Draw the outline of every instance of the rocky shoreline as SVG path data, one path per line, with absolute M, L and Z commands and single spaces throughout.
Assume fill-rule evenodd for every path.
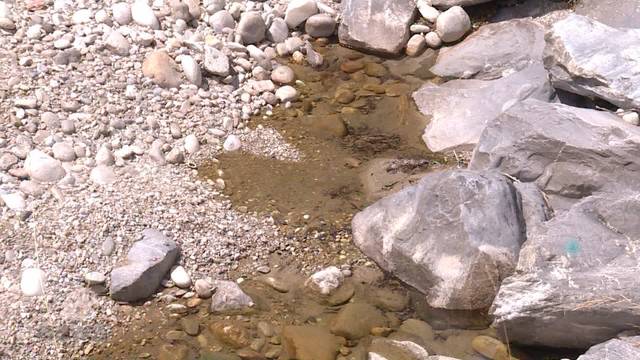
M 203 0 L 136 1 L 6 0 L 0 3 L 0 303 L 6 311 L 0 331 L 0 358 L 89 358 L 104 350 L 100 346 L 155 302 L 169 302 L 168 312 L 179 318 L 206 299 L 210 313 L 227 314 L 254 308 L 256 300 L 242 290 L 242 282 L 271 273 L 273 253 L 299 259 L 305 287 L 325 297 L 351 295 L 335 305 L 337 325 L 288 327 L 275 331 L 288 342 L 245 352 L 246 340 L 236 353 L 240 358 L 361 359 L 446 359 L 430 326 L 415 319 L 389 321 L 388 315 L 406 310 L 363 301 L 368 290 L 348 292 L 354 271 L 376 268 L 349 244 L 351 233 L 328 234 L 306 227 L 304 215 L 292 222 L 287 234 L 273 216 L 241 210 L 224 195 L 225 175 L 221 170 L 211 179 L 200 178 L 197 168 L 224 153 L 241 151 L 288 161 L 304 161 L 304 155 L 274 129 L 253 126 L 251 117 L 272 116 L 276 108 L 295 109 L 306 100 L 305 86 L 286 61 L 316 69 L 327 67 L 322 48 L 333 41 L 355 50 L 417 63 L 414 77 L 424 84 L 411 97 L 429 122 L 422 137 L 427 148 L 456 158 L 458 169 L 427 173 L 419 182 L 376 202 L 353 217 L 353 243 L 387 273 L 420 292 L 429 306 L 439 310 L 484 312 L 516 344 L 589 350 L 580 360 L 616 353 L 612 359 L 629 359 L 640 354 L 634 332 L 640 319 L 632 276 L 637 267 L 635 215 L 640 214 L 640 137 L 636 49 L 640 44 L 640 30 L 630 28 L 635 13 L 621 15 L 618 10 L 632 5 L 584 0 L 571 7 L 544 0 L 540 8 L 521 1 L 443 0 L 243 1 Z M 337 89 L 333 100 L 347 114 L 363 96 L 401 94 L 386 75 L 388 62 L 364 63 L 354 56 L 339 65 L 343 78 L 370 81 L 365 93 L 346 87 Z M 508 359 L 510 350 L 490 332 L 467 345 L 489 359 Z M 323 338 L 329 349 L 304 356 L 307 337 Z M 475 10 L 484 7 L 495 9 L 499 22 L 474 18 Z M 209 327 L 218 338 L 227 336 L 224 324 Z M 351 321 L 367 317 L 354 336 Z M 266 281 L 277 293 L 284 286 L 276 280 Z M 320 238 L 327 242 L 321 246 L 309 242 Z M 349 129 L 341 119 L 340 135 Z M 273 338 L 261 331 L 255 339 Z M 432 336 L 420 341 L 421 330 Z

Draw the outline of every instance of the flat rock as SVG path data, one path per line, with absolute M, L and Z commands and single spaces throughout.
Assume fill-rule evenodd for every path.
M 429 305 L 436 308 L 464 310 L 489 308 L 502 279 L 510 275 L 515 267 L 520 246 L 524 239 L 524 226 L 515 189 L 503 176 L 496 172 L 476 172 L 465 170 L 454 170 L 425 175 L 416 185 L 408 187 L 373 204 L 357 214 L 352 221 L 354 241 L 359 248 L 383 268 L 424 294 Z
M 368 350 L 369 352 L 368 358 L 372 360 L 380 360 L 384 359 L 389 360 L 429 360 L 429 352 L 417 343 L 407 340 L 397 340 L 377 337 L 373 339 Z
M 365 51 L 390 55 L 399 55 L 409 39 L 410 33 L 409 28 L 416 14 L 416 6 L 414 0 L 381 1 L 373 0 L 345 0 L 343 4 L 343 19 L 338 31 L 340 43 L 346 46 Z
M 640 336 L 635 336 L 633 337 L 627 337 L 612 339 L 603 343 L 593 346 L 584 354 L 580 356 L 577 360 L 621 360 L 636 359 L 640 358 Z
M 174 88 L 179 86 L 181 82 L 181 78 L 180 74 L 177 70 L 177 65 L 174 60 L 170 57 L 166 51 L 162 50 L 158 50 L 153 52 L 145 58 L 142 68 L 143 73 L 146 77 L 150 78 L 159 86 L 165 88 Z
M 283 347 L 289 359 L 335 360 L 341 343 L 340 338 L 332 334 L 325 327 L 317 326 L 304 325 L 302 326 L 285 326 L 282 332 L 282 337 Z
M 449 8 L 455 6 L 467 6 L 480 4 L 485 3 L 492 1 L 493 0 L 431 0 L 431 5 L 435 7 L 444 8 Z
M 431 69 L 432 73 L 441 77 L 450 78 L 472 78 L 488 80 L 502 77 L 523 69 L 535 63 L 542 63 L 545 44 L 543 27 L 531 19 L 517 19 L 482 26 L 460 43 L 452 47 L 442 49 L 439 54 L 436 63 Z
M 632 220 L 640 211 L 640 192 L 618 189 L 615 194 L 605 193 L 587 197 L 552 219 L 538 226 L 522 248 L 515 274 L 504 280 L 490 312 L 494 319 L 494 326 L 507 332 L 510 341 L 528 345 L 556 347 L 584 348 L 609 340 L 624 331 L 633 330 L 640 321 L 640 309 L 633 305 L 640 302 L 640 292 L 637 286 L 637 265 L 640 260 L 636 251 L 636 234 L 640 233 L 640 223 Z
M 113 300 L 131 302 L 144 299 L 152 295 L 159 286 L 161 281 L 175 262 L 179 252 L 176 242 L 167 238 L 159 231 L 152 229 L 145 229 L 143 233 L 143 239 L 135 242 L 127 254 L 126 264 L 115 268 L 111 272 L 110 293 Z
M 572 14 L 553 24 L 547 35 L 547 46 L 545 50 L 545 66 L 549 69 L 554 86 L 561 89 L 584 96 L 600 98 L 625 109 L 631 109 L 640 108 L 640 58 L 637 54 L 640 50 L 640 29 L 617 29 L 603 24 L 584 16 Z
M 221 51 L 215 48 L 210 46 L 206 46 L 204 56 L 204 66 L 205 70 L 214 75 L 223 77 L 229 75 L 230 71 L 230 65 L 228 57 Z
M 555 94 L 542 64 L 535 64 L 508 76 L 495 80 L 478 80 L 472 79 L 454 80 L 438 85 L 428 82 L 412 95 L 420 111 L 431 119 L 424 132 L 423 139 L 429 149 L 435 152 L 451 150 L 472 150 L 477 143 L 486 124 L 520 101 L 530 98 L 546 101 L 551 101 Z
M 210 309 L 212 313 L 221 313 L 242 311 L 254 306 L 254 302 L 235 282 L 231 281 L 218 280 L 212 282 L 212 286 L 217 289 L 211 298 L 211 304 Z
M 556 210 L 564 207 L 563 203 L 572 202 L 600 191 L 615 192 L 625 188 L 640 189 L 640 128 L 626 123 L 612 113 L 543 102 L 530 99 L 515 105 L 498 117 L 487 124 L 475 150 L 469 165 L 469 169 L 495 169 L 525 182 L 535 182 L 547 196 Z
M 595 20 L 613 27 L 622 28 L 640 28 L 640 3 L 636 0 L 580 0 L 574 9 L 577 14 L 587 16 Z

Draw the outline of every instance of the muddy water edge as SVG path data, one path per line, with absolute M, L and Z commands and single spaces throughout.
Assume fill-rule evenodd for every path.
M 417 110 L 411 98 L 411 92 L 426 81 L 440 82 L 426 70 L 435 59 L 435 53 L 429 51 L 417 58 L 390 60 L 363 54 L 332 44 L 313 44 L 324 57 L 325 65 L 320 70 L 299 64 L 287 64 L 295 71 L 300 99 L 287 108 L 279 107 L 255 117 L 248 123 L 251 128 L 274 129 L 297 150 L 295 155 L 243 150 L 222 154 L 199 167 L 200 177 L 224 181 L 224 192 L 238 211 L 271 217 L 282 233 L 293 240 L 293 247 L 272 253 L 268 270 L 257 271 L 250 259 L 240 260 L 237 269 L 226 275 L 231 279 L 243 279 L 241 286 L 257 304 L 250 312 L 222 315 L 208 313 L 209 301 L 195 298 L 183 290 L 168 287 L 154 300 L 143 306 L 122 306 L 128 325 L 95 352 L 94 359 L 254 359 L 287 359 L 287 327 L 295 325 L 327 332 L 338 322 L 355 323 L 362 319 L 377 324 L 374 335 L 333 343 L 331 337 L 316 336 L 299 342 L 311 354 L 321 354 L 328 348 L 339 349 L 337 359 L 364 359 L 375 335 L 415 341 L 426 346 L 430 353 L 465 359 L 480 359 L 471 347 L 471 340 L 478 335 L 497 336 L 496 330 L 487 328 L 489 320 L 478 314 L 438 313 L 426 307 L 417 293 L 381 271 L 364 257 L 351 243 L 350 220 L 356 212 L 378 199 L 416 181 L 427 172 L 465 165 L 462 157 L 437 155 L 429 152 L 420 138 L 427 121 Z M 352 274 L 338 292 L 328 298 L 310 291 L 303 285 L 310 272 L 329 265 L 342 266 Z M 513 354 L 520 359 L 557 359 L 566 355 L 539 349 L 513 349 Z M 185 306 L 178 311 L 167 308 L 167 297 Z M 432 327 L 427 329 L 408 319 L 425 319 Z M 349 316 L 338 314 L 349 304 Z M 473 330 L 455 329 L 459 324 Z

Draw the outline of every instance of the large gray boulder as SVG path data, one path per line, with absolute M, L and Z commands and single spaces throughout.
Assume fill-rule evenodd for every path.
M 472 157 L 469 168 L 477 170 L 486 169 L 495 169 L 526 182 L 535 182 L 549 197 L 553 208 L 564 208 L 563 201 L 573 202 L 599 191 L 616 191 L 626 188 L 640 189 L 640 128 L 626 123 L 616 116 L 607 112 L 578 108 L 556 103 L 547 103 L 530 99 L 515 105 L 500 116 L 487 124 Z
M 431 69 L 432 73 L 441 77 L 450 78 L 461 78 L 494 79 L 502 77 L 523 69 L 535 63 L 542 63 L 545 44 L 543 27 L 531 19 L 516 19 L 482 26 L 460 43 L 452 47 L 442 49 L 439 54 L 436 63 Z
M 640 28 L 640 3 L 636 0 L 580 0 L 576 6 L 575 13 L 586 16 L 613 27 L 624 28 Z
M 492 1 L 493 0 L 431 0 L 431 2 L 432 6 L 442 8 L 449 8 L 455 6 L 467 6 L 480 4 Z
M 414 0 L 379 1 L 375 0 L 344 0 L 343 5 L 343 19 L 339 29 L 339 37 L 340 43 L 346 46 L 365 51 L 389 55 L 399 55 L 409 39 L 410 33 L 409 27 L 416 15 L 416 5 Z
M 634 336 L 632 337 L 627 337 L 612 339 L 603 343 L 591 347 L 584 355 L 580 356 L 577 360 L 619 360 L 640 359 L 640 336 Z
M 179 253 L 179 249 L 174 241 L 166 238 L 161 232 L 153 229 L 145 229 L 143 233 L 143 239 L 134 243 L 127 255 L 127 261 L 125 265 L 115 268 L 111 271 L 110 292 L 112 299 L 119 301 L 131 302 L 144 299 L 152 295 L 158 288 L 161 281 L 175 262 Z
M 441 85 L 426 83 L 417 91 L 413 94 L 413 98 L 421 112 L 431 119 L 424 132 L 423 139 L 429 149 L 435 152 L 450 150 L 472 150 L 477 143 L 486 124 L 520 101 L 530 98 L 546 101 L 551 101 L 554 96 L 554 91 L 549 81 L 547 72 L 542 65 L 538 63 L 530 66 L 517 73 L 495 80 L 480 80 L 470 79 L 449 81 Z
M 383 268 L 426 295 L 426 301 L 431 307 L 460 310 L 485 309 L 489 307 L 502 280 L 513 271 L 521 244 L 524 240 L 524 227 L 517 195 L 511 183 L 497 172 L 479 172 L 464 170 L 454 170 L 427 175 L 416 184 L 380 200 L 357 214 L 352 223 L 354 242 L 367 255 Z
M 584 16 L 572 14 L 553 24 L 547 35 L 547 46 L 545 50 L 545 64 L 549 70 L 555 87 L 584 96 L 600 98 L 625 109 L 640 108 L 640 58 L 638 54 L 640 47 L 640 29 L 619 29 L 613 28 Z
M 637 285 L 639 257 L 640 253 L 637 249 L 637 237 L 640 232 L 640 223 L 636 220 L 640 211 L 640 192 L 619 190 L 615 195 L 609 193 L 591 196 L 574 205 L 571 209 L 538 226 L 521 249 L 516 273 L 504 281 L 490 311 L 494 318 L 496 328 L 503 329 L 511 341 L 528 345 L 575 348 L 585 348 L 612 338 L 624 331 L 636 329 L 640 321 L 640 290 Z

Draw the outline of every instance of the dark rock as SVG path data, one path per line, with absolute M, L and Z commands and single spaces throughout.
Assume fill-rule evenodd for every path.
M 356 340 L 367 336 L 373 327 L 385 327 L 387 323 L 386 319 L 380 310 L 373 306 L 365 303 L 349 303 L 338 313 L 331 328 L 331 332 L 336 335 L 352 340 Z
M 594 346 L 589 349 L 584 355 L 580 356 L 577 360 L 619 360 L 640 359 L 640 336 L 633 336 L 635 337 L 616 338 Z
M 164 276 L 168 272 L 178 256 L 179 250 L 174 241 L 166 238 L 160 231 L 146 228 L 143 232 L 143 239 L 134 243 L 127 255 L 127 265 L 116 267 L 111 272 L 110 293 L 113 300 L 131 302 L 147 298 L 155 292 Z
M 373 204 L 355 216 L 352 223 L 354 242 L 363 252 L 374 260 L 383 268 L 426 295 L 429 305 L 438 308 L 466 310 L 488 308 L 499 287 L 501 280 L 512 273 L 516 263 L 520 245 L 524 240 L 524 226 L 516 193 L 512 185 L 497 172 L 477 172 L 465 170 L 454 170 L 427 175 L 415 185 L 406 188 Z
M 283 347 L 289 359 L 335 360 L 341 343 L 340 338 L 331 334 L 326 328 L 318 326 L 285 326 L 282 333 Z

